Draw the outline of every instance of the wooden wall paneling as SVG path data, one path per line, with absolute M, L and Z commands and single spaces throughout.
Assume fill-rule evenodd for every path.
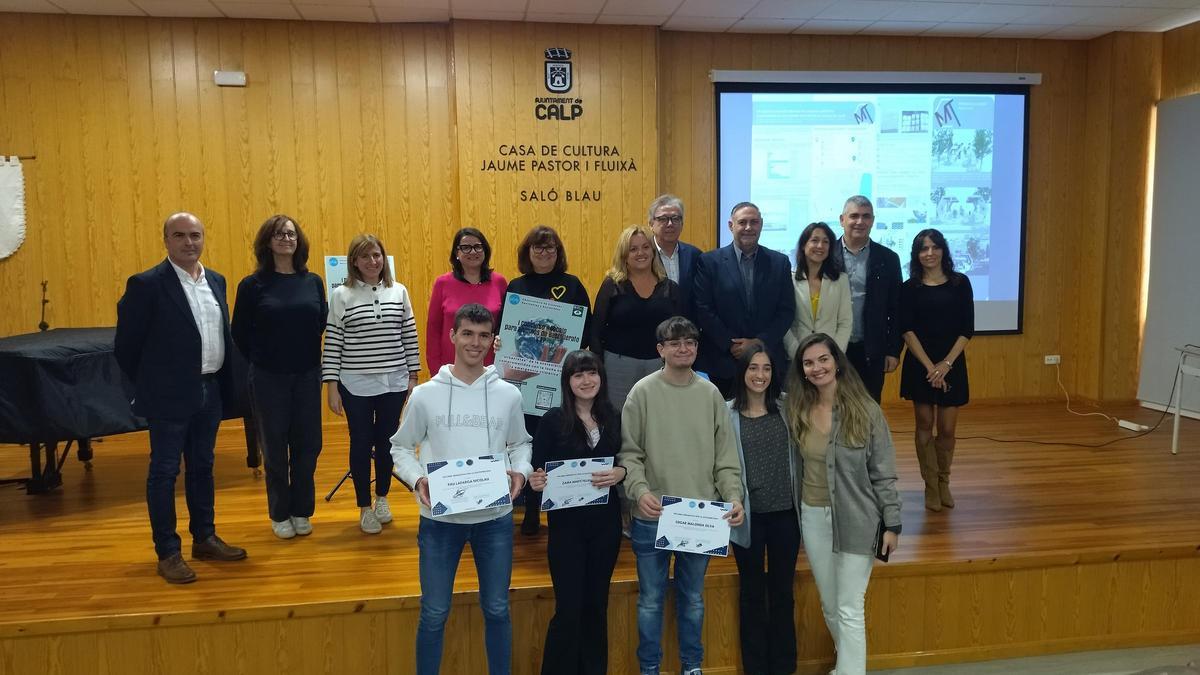
M 110 297 L 107 285 L 99 282 L 104 259 L 93 254 L 106 239 L 102 228 L 113 221 L 111 211 L 105 185 L 105 178 L 111 169 L 107 158 L 103 103 L 105 92 L 101 66 L 100 43 L 100 19 L 90 17 L 78 25 L 75 47 L 77 70 L 73 78 L 77 85 L 74 92 L 78 102 L 75 113 L 80 119 L 80 146 L 75 162 L 79 168 L 78 203 L 78 218 L 62 224 L 68 246 L 62 249 L 77 280 L 72 286 L 71 302 L 85 308 L 96 307 Z
M 336 74 L 331 81 L 336 84 L 336 91 L 329 92 L 338 112 L 338 125 L 334 132 L 340 140 L 340 175 L 334 174 L 334 184 L 340 188 L 344 227 L 350 227 L 352 231 L 344 231 L 347 243 L 355 232 L 372 231 L 386 244 L 391 244 L 389 254 L 395 256 L 399 238 L 388 223 L 379 223 L 371 218 L 367 202 L 364 165 L 365 151 L 363 108 L 363 75 L 355 66 L 359 61 L 366 46 L 361 44 L 351 25 L 338 25 L 335 30 L 330 62 L 336 67 Z
M 149 36 L 146 21 L 123 21 L 124 55 L 127 84 L 129 147 L 131 166 L 130 182 L 132 206 L 132 221 L 122 224 L 123 236 L 119 239 L 115 255 L 124 269 L 118 276 L 123 280 L 164 257 L 162 233 L 159 226 L 165 216 L 159 203 L 154 149 L 153 118 L 151 101 Z M 114 307 L 119 295 L 112 299 Z
M 245 237 L 239 226 L 236 231 L 229 225 L 234 222 L 229 207 L 231 196 L 240 194 L 245 190 L 235 190 L 227 174 L 229 145 L 227 139 L 223 100 L 226 92 L 213 82 L 212 72 L 218 70 L 242 70 L 244 65 L 239 61 L 234 67 L 229 67 L 223 62 L 220 23 L 215 21 L 199 21 L 194 25 L 195 57 L 197 74 L 199 133 L 202 145 L 199 153 L 202 159 L 197 180 L 200 186 L 199 205 L 189 207 L 198 210 L 197 215 L 206 221 L 206 255 L 229 261 L 235 250 L 250 248 L 244 245 Z M 218 270 L 226 275 L 229 302 L 235 302 L 237 285 L 241 278 L 243 269 L 250 264 L 248 256 L 237 259 L 246 263 L 235 267 L 228 264 Z M 135 225 L 144 228 L 154 228 L 154 222 L 148 221 Z M 244 94 L 239 91 L 236 95 L 240 98 Z
M 1161 96 L 1163 100 L 1185 96 L 1200 92 L 1200 35 L 1200 21 L 1166 32 L 1163 36 L 1163 58 L 1161 82 Z
M 11 313 L 7 311 L 3 315 L 17 321 L 13 325 L 22 327 L 3 334 L 32 331 L 40 319 L 42 307 L 40 281 L 47 279 L 48 256 L 44 252 L 45 229 L 37 226 L 39 218 L 55 200 L 51 196 L 55 192 L 42 178 L 51 176 L 52 159 L 45 155 L 53 152 L 52 137 L 47 136 L 36 122 L 49 112 L 43 100 L 34 96 L 34 83 L 42 76 L 42 72 L 34 72 L 31 66 L 36 63 L 43 69 L 45 62 L 32 53 L 30 23 L 19 17 L 13 20 L 15 30 L 19 32 L 12 44 L 15 48 L 0 61 L 0 68 L 7 63 L 10 80 L 8 110 L 12 117 L 6 117 L 5 126 L 12 128 L 14 147 L 21 153 L 38 155 L 38 159 L 24 164 L 26 187 L 26 240 L 19 251 L 0 263 L 0 268 L 22 282 L 5 286 L 20 288 L 20 292 L 2 294 L 12 297 Z M 53 325 L 58 325 L 59 317 L 68 317 L 67 309 L 56 302 L 45 307 L 45 318 Z M 56 278 L 48 296 L 59 302 L 64 298 Z M 62 264 L 56 257 L 53 263 Z
M 335 40 L 331 34 L 320 35 L 315 28 L 312 42 L 313 62 L 313 78 L 315 102 L 315 153 L 310 159 L 316 166 L 316 183 L 319 220 L 326 229 L 325 241 L 339 254 L 346 250 L 350 240 L 362 230 L 383 236 L 374 226 L 366 230 L 363 223 L 354 221 L 348 210 L 344 209 L 342 185 L 342 167 L 343 159 L 340 115 L 338 69 Z
M 655 31 L 641 27 L 606 27 L 456 22 L 453 27 L 455 60 L 455 98 L 458 125 L 459 191 L 464 224 L 482 223 L 491 237 L 497 269 L 511 278 L 517 276 L 515 247 L 534 224 L 555 226 L 565 242 L 570 270 L 594 293 L 609 264 L 614 237 L 627 223 L 644 221 L 640 214 L 654 194 L 656 179 L 655 126 L 641 127 L 640 120 L 656 118 L 653 72 L 647 65 L 655 59 Z M 565 96 L 582 99 L 583 116 L 572 120 L 537 120 L 534 115 L 535 98 L 553 96 L 544 88 L 544 49 L 557 46 L 572 50 L 573 87 Z M 633 159 L 639 171 L 634 175 L 594 171 L 593 158 L 541 154 L 541 145 L 572 146 L 582 145 L 615 145 L 624 159 Z M 498 145 L 533 144 L 539 154 L 526 160 L 530 171 L 481 171 L 484 160 L 501 160 Z M 533 160 L 578 160 L 580 171 L 534 171 Z M 567 192 L 600 191 L 600 202 L 567 201 Z M 531 194 L 527 202 L 520 199 L 522 189 Z M 557 200 L 536 199 L 549 197 L 552 188 Z
M 58 162 L 47 167 L 53 171 L 54 180 L 63 198 L 55 210 L 58 216 L 56 226 L 46 231 L 45 241 L 52 259 L 64 265 L 68 276 L 58 289 L 59 309 L 66 321 L 74 323 L 87 305 L 87 288 L 91 263 L 86 244 L 81 246 L 77 242 L 88 242 L 87 229 L 84 225 L 87 214 L 83 188 L 84 176 L 81 158 L 84 143 L 83 128 L 87 123 L 88 109 L 82 104 L 80 88 L 80 69 L 76 31 L 67 31 L 66 42 L 61 49 L 40 46 L 37 51 L 45 50 L 45 64 L 50 68 L 41 84 L 49 86 L 49 99 L 53 109 L 50 115 L 39 120 L 61 152 Z M 63 26 L 62 19 L 57 17 L 56 25 Z
M 123 293 L 126 278 L 125 259 L 119 245 L 131 224 L 138 222 L 134 201 L 135 183 L 128 67 L 126 59 L 126 26 L 121 22 L 110 20 L 103 23 L 99 31 L 99 56 L 102 74 L 102 124 L 98 132 L 105 140 L 102 172 L 104 201 L 108 211 L 105 221 L 93 223 L 96 234 L 95 250 L 104 254 L 95 257 L 97 271 L 92 280 L 97 292 L 92 305 L 99 316 L 98 324 L 109 325 L 115 322 L 115 299 Z M 153 228 L 152 223 L 141 224 Z
M 1152 132 L 1153 108 L 1159 97 L 1162 35 L 1157 33 L 1116 33 L 1114 55 L 1112 144 L 1108 233 L 1110 243 L 1105 260 L 1104 314 L 1101 369 L 1105 376 L 1099 398 L 1103 400 L 1133 398 L 1136 394 L 1141 343 L 1140 309 L 1141 303 L 1142 250 L 1144 243 L 1149 145 Z
M 321 169 L 316 150 L 318 141 L 315 78 L 313 24 L 300 22 L 287 22 L 287 36 L 288 72 L 285 79 L 290 85 L 293 138 L 286 139 L 294 159 L 294 202 L 287 207 L 295 210 L 295 215 L 300 221 L 310 242 L 310 264 L 323 264 L 323 256 L 345 254 L 347 242 L 342 241 L 340 229 L 335 223 L 328 220 L 328 214 L 322 207 L 319 177 Z

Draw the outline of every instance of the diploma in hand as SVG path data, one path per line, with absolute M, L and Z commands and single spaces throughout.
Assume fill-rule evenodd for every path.
M 428 463 L 426 468 L 432 516 L 436 517 L 502 506 L 510 503 L 510 483 L 507 471 L 507 463 L 504 454 L 489 454 Z
M 659 520 L 654 548 L 715 556 L 727 556 L 730 530 L 728 521 L 724 517 L 733 508 L 730 503 L 663 495 L 661 499 L 663 510 Z
M 594 472 L 609 470 L 613 468 L 613 457 L 608 457 L 546 462 L 545 467 L 547 482 L 543 492 L 541 510 L 546 511 L 585 506 L 608 504 L 609 487 L 596 488 L 592 486 L 591 479 Z

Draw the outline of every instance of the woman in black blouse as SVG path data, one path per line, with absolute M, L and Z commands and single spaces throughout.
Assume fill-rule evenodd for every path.
M 668 278 L 653 243 L 653 235 L 645 226 L 633 225 L 623 231 L 618 240 L 611 267 L 597 293 L 592 328 L 591 350 L 604 358 L 609 380 L 609 395 L 614 408 L 621 410 L 630 389 L 636 381 L 663 367 L 657 352 L 656 328 L 664 320 L 684 313 L 679 286 Z
M 603 674 L 607 672 L 607 622 L 608 590 L 620 545 L 620 517 L 615 486 L 624 479 L 625 469 L 614 463 L 621 444 L 620 413 L 608 403 L 604 364 L 591 352 L 579 350 L 566 355 L 561 373 L 562 404 L 544 415 L 533 442 L 531 486 L 540 493 L 548 482 L 545 467 L 547 461 L 612 458 L 613 468 L 592 473 L 592 486 L 608 489 L 608 503 L 550 511 L 547 554 L 555 595 L 555 613 L 546 632 L 542 670 L 543 675 Z
M 310 533 L 315 501 L 314 471 L 322 446 L 321 423 L 321 343 L 327 308 L 322 278 L 307 269 L 309 244 L 297 222 L 285 215 L 275 215 L 263 222 L 253 244 L 258 269 L 239 283 L 231 327 L 234 342 L 250 363 L 248 381 L 264 462 L 268 509 L 274 534 L 283 540 Z
M 943 234 L 935 229 L 926 229 L 917 234 L 913 242 L 909 267 L 910 277 L 901 289 L 900 329 L 907 348 L 903 362 L 900 390 L 901 396 L 913 402 L 916 423 L 915 442 L 921 473 L 925 483 L 925 509 L 939 512 L 942 507 L 953 508 L 955 503 L 949 488 L 949 476 L 955 448 L 958 409 L 969 401 L 968 373 L 964 349 L 974 330 L 974 308 L 972 286 L 966 275 L 955 272 L 951 254 Z
M 531 229 L 519 245 L 517 252 L 518 269 L 522 274 L 508 284 L 507 292 L 582 306 L 586 308 L 586 314 L 581 348 L 587 348 L 589 339 L 591 306 L 590 298 L 586 289 L 577 277 L 567 273 L 567 256 L 562 240 L 553 228 L 543 225 L 538 225 Z M 540 496 L 527 485 L 523 490 L 525 508 L 521 531 L 526 536 L 535 536 L 540 528 Z M 529 434 L 536 437 L 539 421 L 543 418 L 533 415 L 525 415 L 526 428 Z M 501 372 L 502 377 L 511 376 L 512 372 Z M 500 348 L 500 341 L 496 339 L 496 349 Z M 499 325 L 504 325 L 502 312 Z

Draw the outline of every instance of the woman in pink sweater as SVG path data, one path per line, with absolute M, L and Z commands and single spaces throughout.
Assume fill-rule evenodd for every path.
M 463 227 L 455 234 L 449 256 L 452 271 L 438 277 L 433 284 L 425 333 L 425 353 L 430 376 L 436 375 L 442 366 L 454 362 L 454 351 L 449 338 L 455 312 L 464 304 L 477 303 L 486 307 L 492 312 L 494 319 L 498 319 L 507 286 L 507 279 L 490 269 L 491 247 L 483 233 L 474 227 Z M 495 355 L 489 351 L 484 363 L 491 365 Z

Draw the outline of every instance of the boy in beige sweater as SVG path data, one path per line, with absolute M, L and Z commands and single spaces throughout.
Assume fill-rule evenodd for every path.
M 728 409 L 716 386 L 692 371 L 697 352 L 699 331 L 688 319 L 676 316 L 665 321 L 657 327 L 658 354 L 664 359 L 664 368 L 634 384 L 622 412 L 622 447 L 618 461 L 627 471 L 624 489 L 635 505 L 631 531 L 639 578 L 638 619 L 639 643 L 637 654 L 642 675 L 657 675 L 662 656 L 661 643 L 663 607 L 671 556 L 675 558 L 679 650 L 683 675 L 700 675 L 703 652 L 701 638 L 704 612 L 703 583 L 708 563 L 707 555 L 655 549 L 655 541 L 663 494 L 732 502 L 727 518 L 733 528 L 743 521 L 740 465 Z

